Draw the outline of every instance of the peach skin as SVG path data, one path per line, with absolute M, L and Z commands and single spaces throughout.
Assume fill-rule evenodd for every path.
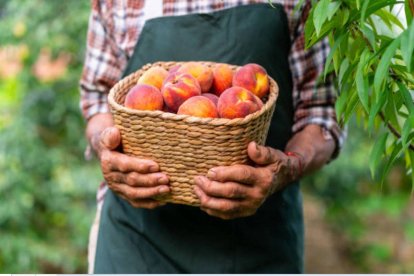
M 154 66 L 156 67 L 152 67 L 143 73 L 141 77 L 138 80 L 137 84 L 144 84 L 151 85 L 155 86 L 158 90 L 161 90 L 162 88 L 163 83 L 165 79 L 168 75 L 168 71 L 163 68 L 159 66 Z
M 241 87 L 234 86 L 224 91 L 220 97 L 218 103 L 218 107 L 217 107 L 220 117 L 225 118 L 231 119 L 236 118 L 243 118 L 250 114 L 260 110 L 260 104 L 254 94 L 245 88 Z
M 197 117 L 208 118 L 216 118 L 218 117 L 218 113 L 216 107 L 213 102 L 209 99 L 203 96 L 195 96 L 193 97 L 188 99 L 182 104 L 178 110 L 177 114 L 184 114 L 193 116 Z
M 221 64 L 216 64 L 213 69 L 213 79 L 212 86 L 210 92 L 220 96 L 224 91 L 232 86 L 233 74 L 233 72 L 230 66 L 226 64 L 220 63 Z
M 204 97 L 205 97 L 211 100 L 215 105 L 216 106 L 217 106 L 219 98 L 217 95 L 209 93 L 204 93 L 200 95 Z
M 189 74 L 184 74 L 176 72 L 169 75 L 164 82 L 164 84 L 161 92 L 165 103 L 173 112 L 177 112 L 178 109 L 183 102 L 191 97 L 201 95 L 201 90 L 199 84 L 196 79 Z
M 161 93 L 158 89 L 151 85 L 142 84 L 138 84 L 131 88 L 126 96 L 124 104 L 128 108 L 140 110 L 162 110 L 164 105 L 163 98 Z
M 257 64 L 251 63 L 243 66 L 236 71 L 233 77 L 233 86 L 239 86 L 245 88 L 253 93 L 260 98 L 266 96 L 269 91 L 269 85 L 268 76 L 266 70 L 261 66 Z
M 177 72 L 190 74 L 191 75 L 195 78 L 196 78 L 200 85 L 201 91 L 202 93 L 206 93 L 210 90 L 213 80 L 213 73 L 211 69 L 207 66 L 206 66 L 199 62 L 188 62 L 181 65 L 181 66 L 177 71 Z

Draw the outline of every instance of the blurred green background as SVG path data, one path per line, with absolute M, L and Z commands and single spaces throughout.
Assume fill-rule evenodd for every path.
M 14 0 L 1 0 L 0 5 L 0 273 L 86 273 L 89 228 L 95 213 L 95 192 L 101 178 L 97 162 L 84 162 L 83 154 L 86 144 L 83 135 L 85 124 L 80 114 L 78 85 L 84 56 L 87 24 L 90 8 L 88 1 Z M 410 185 L 403 165 L 397 163 L 383 185 L 372 182 L 368 166 L 370 150 L 375 137 L 371 137 L 358 125 L 358 118 L 354 118 L 349 126 L 349 137 L 340 157 L 318 173 L 305 179 L 303 183 L 306 224 L 306 265 L 308 273 L 355 273 L 359 272 L 398 273 L 414 272 L 414 206 Z

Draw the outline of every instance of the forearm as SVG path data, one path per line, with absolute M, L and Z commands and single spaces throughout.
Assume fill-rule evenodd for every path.
M 98 155 L 99 155 L 100 149 L 101 149 L 99 139 L 101 134 L 103 130 L 114 125 L 113 119 L 111 114 L 109 113 L 98 113 L 89 119 L 86 128 L 86 137 L 93 151 Z
M 317 125 L 308 125 L 301 131 L 295 134 L 288 143 L 285 150 L 287 152 L 293 152 L 298 154 L 302 164 L 302 168 L 301 176 L 308 174 L 315 171 L 319 169 L 329 161 L 335 149 L 335 143 L 333 139 L 327 140 L 324 136 L 323 131 L 321 127 Z

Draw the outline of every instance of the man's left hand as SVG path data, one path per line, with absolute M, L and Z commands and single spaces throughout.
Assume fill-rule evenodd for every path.
M 299 177 L 300 161 L 296 156 L 288 156 L 284 153 L 278 150 L 268 147 L 260 146 L 253 142 L 248 145 L 247 153 L 249 157 L 257 166 L 239 165 L 211 168 L 206 177 L 202 176 L 195 177 L 195 184 L 194 191 L 199 198 L 201 203 L 200 208 L 211 216 L 215 216 L 224 219 L 231 219 L 253 215 L 266 199 L 268 196 L 284 187 L 290 182 Z

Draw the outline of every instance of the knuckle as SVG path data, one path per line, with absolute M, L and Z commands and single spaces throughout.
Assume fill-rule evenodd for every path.
M 102 171 L 106 172 L 110 171 L 111 161 L 111 155 L 109 151 L 104 151 L 101 155 L 101 162 L 100 160 Z
M 251 174 L 249 169 L 245 168 L 243 168 L 241 172 L 242 178 L 248 180 L 246 179 L 250 179 Z
M 136 197 L 136 196 L 133 190 L 128 190 L 124 192 L 124 195 L 129 199 L 135 199 Z
M 231 187 L 229 190 L 229 196 L 232 198 L 238 197 L 240 196 L 240 192 L 238 188 L 236 187 Z
M 126 178 L 126 180 L 127 184 L 131 185 L 135 185 L 138 184 L 139 180 L 139 178 L 137 174 L 135 173 L 129 173 Z
M 137 162 L 137 170 L 140 172 L 147 172 L 149 167 L 147 163 L 143 162 L 142 160 L 138 161 Z

